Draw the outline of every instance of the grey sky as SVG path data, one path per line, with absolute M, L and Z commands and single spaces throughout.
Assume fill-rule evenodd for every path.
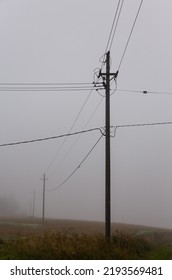
M 99 59 L 104 53 L 118 1 L 82 0 L 5 0 L 0 2 L 0 83 L 93 82 L 93 70 L 101 65 Z M 142 224 L 155 226 L 172 227 L 171 214 L 172 180 L 171 174 L 172 158 L 172 126 L 159 126 L 155 127 L 121 128 L 117 130 L 116 137 L 111 139 L 112 181 L 112 221 Z M 171 31 L 172 21 L 171 14 L 172 4 L 170 0 L 144 0 L 143 5 L 120 70 L 118 80 L 118 89 L 142 90 L 172 92 L 172 81 L 171 77 L 172 65 L 172 44 Z M 67 133 L 71 127 L 89 92 L 4 92 L 0 91 L 0 127 L 1 133 L 0 144 L 16 141 L 25 140 Z M 46 216 L 50 217 L 71 219 L 104 220 L 104 137 L 84 164 L 66 184 L 58 190 L 46 194 Z M 36 215 L 41 215 L 42 183 L 40 179 L 57 152 L 63 139 L 12 147 L 0 148 L 1 155 L 0 159 L 1 165 L 0 188 L 2 197 L 13 196 L 19 203 L 23 211 L 29 211 L 33 196 L 33 190 L 36 189 Z M 172 95 L 147 94 L 115 92 L 111 97 L 111 125 L 160 122 L 172 121 Z M 52 166 L 48 169 L 46 186 L 48 190 L 59 185 L 78 165 L 100 136 L 99 131 L 86 135 L 82 135 L 66 159 L 60 163 L 76 138 L 71 136 L 66 142 L 61 152 Z M 118 66 L 136 14 L 140 1 L 136 0 L 127 0 L 124 4 L 117 31 L 111 50 L 112 65 L 111 70 L 116 71 Z M 97 93 L 93 92 L 72 131 L 82 130 L 101 99 Z M 104 126 L 104 100 L 86 128 Z

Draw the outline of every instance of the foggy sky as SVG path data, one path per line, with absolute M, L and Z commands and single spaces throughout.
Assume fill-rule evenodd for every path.
M 93 72 L 95 68 L 101 66 L 99 59 L 104 54 L 118 0 L 108 1 L 92 0 L 0 0 L 0 83 L 38 83 L 93 82 Z M 171 212 L 172 184 L 172 126 L 165 126 L 145 127 L 117 128 L 116 137 L 111 139 L 112 221 L 172 228 Z M 171 33 L 172 19 L 171 14 L 172 4 L 170 0 L 144 0 L 143 5 L 120 70 L 118 78 L 118 89 L 144 90 L 166 92 L 172 92 L 172 37 Z M 4 92 L 0 91 L 0 129 L 1 133 L 0 144 L 63 134 L 69 131 L 89 92 Z M 1 168 L 0 185 L 0 197 L 14 197 L 21 209 L 22 214 L 25 210 L 30 216 L 32 207 L 33 191 L 36 191 L 35 215 L 41 216 L 42 198 L 42 178 L 64 139 L 59 139 L 45 142 L 16 146 L 0 148 L 0 164 Z M 104 137 L 82 166 L 68 182 L 59 189 L 53 192 L 46 192 L 46 217 L 87 220 L 95 220 L 104 221 L 105 179 L 104 171 L 105 167 Z M 111 97 L 111 125 L 116 125 L 172 121 L 172 95 L 148 94 L 121 92 L 117 91 Z M 64 181 L 83 159 L 101 135 L 98 131 L 82 135 L 67 157 L 62 161 L 77 136 L 68 138 L 58 157 L 46 173 L 46 186 L 47 190 L 54 188 Z M 140 2 L 136 0 L 125 1 L 118 27 L 111 51 L 112 66 L 111 71 L 116 72 Z M 72 131 L 81 131 L 102 98 L 97 92 L 93 92 Z M 104 126 L 104 99 L 99 108 L 86 128 L 100 127 Z

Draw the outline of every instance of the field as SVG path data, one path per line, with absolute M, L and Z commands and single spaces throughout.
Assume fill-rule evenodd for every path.
M 112 238 L 111 242 L 107 242 L 104 237 L 104 223 L 99 222 L 79 221 L 64 220 L 46 219 L 43 226 L 40 218 L 0 218 L 0 259 L 171 259 L 172 255 L 172 230 L 167 229 L 153 228 L 149 227 L 123 224 L 112 224 Z

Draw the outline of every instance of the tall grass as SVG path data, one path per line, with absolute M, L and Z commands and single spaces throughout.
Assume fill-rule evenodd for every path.
M 79 259 L 84 260 L 90 260 L 113 259 L 117 260 L 132 259 L 170 259 L 170 250 L 167 246 L 159 247 L 152 244 L 140 237 L 133 237 L 129 235 L 117 232 L 112 238 L 111 242 L 106 241 L 103 235 L 89 235 L 83 234 L 79 235 L 74 233 L 43 233 L 45 234 L 31 237 L 14 239 L 6 241 L 0 239 L 0 259 L 17 259 L 21 260 L 25 259 L 38 260 L 47 260 L 56 259 L 65 260 L 63 259 L 71 260 L 75 260 Z

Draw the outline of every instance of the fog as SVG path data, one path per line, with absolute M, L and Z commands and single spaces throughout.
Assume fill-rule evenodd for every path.
M 0 0 L 0 84 L 9 83 L 93 83 L 94 68 L 101 67 L 100 58 L 104 55 L 118 1 L 82 0 Z M 43 173 L 48 179 L 46 183 L 46 193 L 45 216 L 52 218 L 104 221 L 105 195 L 105 136 L 100 141 L 83 164 L 65 184 L 56 190 L 49 191 L 59 186 L 75 169 L 82 161 L 101 135 L 99 131 L 82 134 L 73 147 L 78 136 L 68 136 L 59 154 L 58 152 L 65 138 L 14 146 L 0 147 L 0 216 L 9 215 L 13 212 L 17 215 L 32 215 L 34 191 L 35 191 L 35 216 L 42 217 L 42 207 Z M 149 126 L 117 128 L 115 137 L 111 139 L 111 188 L 112 222 L 118 222 L 172 228 L 171 213 L 172 181 L 172 125 Z M 118 75 L 117 88 L 131 90 L 161 92 L 165 94 L 147 94 L 117 91 L 111 95 L 111 125 L 116 126 L 131 124 L 140 124 L 166 122 L 172 122 L 172 93 L 172 84 L 171 74 L 172 68 L 172 37 L 171 33 L 172 19 L 171 14 L 172 4 L 170 0 L 144 0 Z M 40 91 L 0 91 L 0 144 L 29 140 L 64 134 L 69 132 L 89 93 L 89 90 L 72 92 Z M 124 4 L 111 50 L 111 71 L 116 72 L 137 12 L 140 0 L 127 0 Z M 105 99 L 93 90 L 71 132 L 105 126 Z M 100 106 L 95 110 L 101 100 Z M 95 111 L 94 117 L 90 118 Z
M 11 196 L 6 196 L 8 197 L 1 197 L 0 200 L 0 210 L 1 216 L 6 217 L 7 215 L 7 217 L 11 216 L 10 217 L 23 214 L 24 215 L 26 215 L 26 213 L 21 213 L 19 209 L 19 206 L 16 200 Z

